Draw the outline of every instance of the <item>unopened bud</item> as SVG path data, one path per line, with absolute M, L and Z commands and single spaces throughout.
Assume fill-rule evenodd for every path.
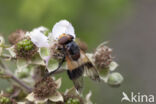
M 108 68 L 110 63 L 112 62 L 112 58 L 111 53 L 112 53 L 112 49 L 104 45 L 102 45 L 98 47 L 95 52 L 93 56 L 95 60 L 95 65 L 96 65 L 98 69 L 104 69 Z
M 120 86 L 120 85 L 123 81 L 124 80 L 123 76 L 119 73 L 117 72 L 113 72 L 115 73 L 111 73 L 108 78 L 108 82 L 107 83 L 111 86 L 116 87 Z
M 15 32 L 11 33 L 11 35 L 9 35 L 8 39 L 11 44 L 13 45 L 20 41 L 23 37 L 24 38 L 26 32 L 22 30 L 18 30 Z
M 79 99 L 74 99 L 70 98 L 67 102 L 66 104 L 80 104 L 80 103 Z

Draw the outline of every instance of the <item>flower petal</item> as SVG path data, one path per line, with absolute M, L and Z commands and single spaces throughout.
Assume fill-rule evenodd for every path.
M 62 94 L 57 91 L 53 96 L 49 97 L 49 100 L 53 102 L 61 102 L 59 101 L 63 102 L 64 100 L 62 95 L 60 95 Z
M 53 36 L 54 40 L 56 40 L 60 37 L 59 36 L 63 34 L 63 33 L 72 35 L 75 39 L 75 36 L 76 38 L 74 29 L 72 25 L 69 21 L 65 20 L 60 20 L 62 21 L 57 22 L 54 26 L 52 30 L 52 38 Z
M 48 38 L 44 33 L 45 33 L 45 31 L 49 30 L 44 27 L 40 27 L 38 28 L 37 28 L 33 30 L 29 33 L 25 33 L 29 35 L 27 36 L 30 36 L 31 40 L 36 46 L 40 48 L 43 47 L 49 47 Z
M 46 27 L 42 26 L 39 27 L 32 30 L 35 31 L 35 30 L 40 32 L 43 33 L 46 31 L 48 31 L 48 29 Z

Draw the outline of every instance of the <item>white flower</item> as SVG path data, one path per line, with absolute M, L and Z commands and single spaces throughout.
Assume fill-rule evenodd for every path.
M 57 40 L 58 39 L 60 35 L 64 34 L 68 34 L 73 36 L 75 38 L 76 37 L 74 29 L 72 25 L 69 21 L 65 20 L 61 20 L 55 24 L 52 30 L 52 34 L 51 34 L 54 40 Z
M 49 30 L 47 29 L 46 28 L 41 26 L 41 27 L 36 28 L 31 31 L 30 33 L 26 33 L 26 35 L 30 36 L 31 40 L 36 46 L 40 48 L 43 47 L 49 47 L 48 38 L 44 33 L 46 33 L 44 32 Z
M 35 30 L 39 31 L 43 33 L 46 31 L 47 31 L 49 30 L 45 27 L 41 26 L 32 30 L 34 31 Z

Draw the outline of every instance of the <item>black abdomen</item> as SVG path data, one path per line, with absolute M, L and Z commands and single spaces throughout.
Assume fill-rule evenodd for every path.
M 73 70 L 69 70 L 67 71 L 68 75 L 71 80 L 78 79 L 81 75 L 82 77 L 82 75 L 84 71 L 84 66 L 81 66 Z

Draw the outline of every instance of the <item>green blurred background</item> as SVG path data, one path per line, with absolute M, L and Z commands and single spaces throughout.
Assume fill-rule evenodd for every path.
M 85 94 L 90 90 L 94 92 L 93 93 L 92 100 L 98 104 L 121 104 L 122 93 L 123 91 L 129 94 L 132 92 L 146 94 L 156 94 L 156 85 L 152 82 L 155 82 L 156 78 L 154 72 L 156 72 L 155 70 L 154 58 L 156 50 L 155 44 L 156 32 L 156 19 L 155 21 L 156 13 L 156 4 L 155 0 L 116 0 L 0 0 L 0 32 L 7 38 L 9 34 L 17 29 L 31 30 L 36 27 L 40 26 L 44 26 L 52 29 L 53 25 L 58 21 L 62 19 L 67 19 L 72 23 L 75 28 L 75 32 L 79 38 L 87 43 L 89 47 L 89 51 L 94 51 L 95 47 L 102 42 L 109 40 L 110 42 L 109 46 L 113 47 L 114 51 L 113 53 L 116 58 L 116 60 L 121 66 L 116 70 L 122 73 L 125 79 L 123 85 L 119 88 L 112 88 L 105 84 L 92 82 L 91 80 L 85 78 Z M 72 85 L 65 73 L 58 76 L 63 76 L 64 79 L 61 91 L 64 90 Z M 8 84 L 0 79 L 0 89 L 4 89 Z M 124 104 L 128 104 L 130 103 L 124 102 Z M 9 66 L 12 67 L 12 65 Z

